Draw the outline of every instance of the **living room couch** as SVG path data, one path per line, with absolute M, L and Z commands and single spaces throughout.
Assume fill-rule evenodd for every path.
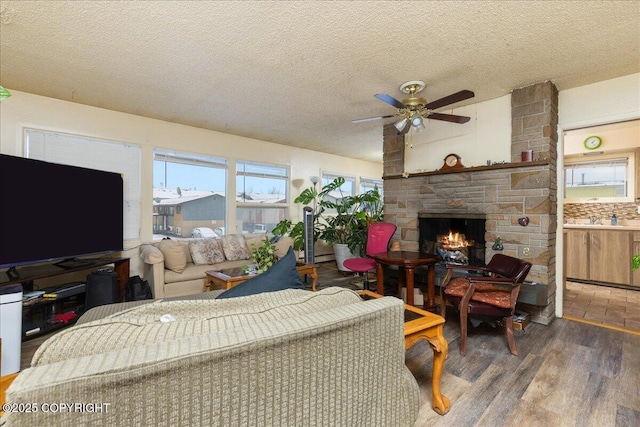
M 154 299 L 195 294 L 204 292 L 205 271 L 240 267 L 254 263 L 251 254 L 252 244 L 259 244 L 265 237 L 264 232 L 254 234 L 241 234 L 224 236 L 220 239 L 192 239 L 174 240 L 168 239 L 158 242 L 141 244 L 139 252 L 143 262 L 143 277 L 149 282 Z M 282 257 L 293 243 L 293 239 L 286 237 L 281 237 L 276 244 L 276 254 Z M 205 257 L 192 256 L 199 252 L 208 252 Z M 210 256 L 212 252 L 216 256 Z
M 37 408 L 35 412 L 8 412 L 0 422 L 10 426 L 58 425 L 251 426 L 281 425 L 330 426 L 413 426 L 419 410 L 419 387 L 404 362 L 403 302 L 390 296 L 363 302 L 353 291 L 333 287 L 316 292 L 293 289 L 226 299 L 211 299 L 217 292 L 164 300 L 142 301 L 94 308 L 80 318 L 78 324 L 51 337 L 34 354 L 31 367 L 21 372 L 7 391 L 7 402 Z M 49 404 L 73 403 L 72 407 L 54 411 Z

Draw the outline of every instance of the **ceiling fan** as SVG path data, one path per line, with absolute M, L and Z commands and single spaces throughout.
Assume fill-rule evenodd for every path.
M 417 94 L 423 90 L 426 85 L 424 81 L 407 81 L 399 86 L 401 92 L 410 95 L 401 102 L 387 94 L 376 94 L 374 96 L 384 102 L 393 106 L 398 109 L 397 113 L 389 115 L 353 120 L 352 123 L 356 123 L 393 117 L 400 118 L 394 125 L 399 132 L 404 133 L 408 132 L 412 125 L 418 132 L 425 129 L 423 122 L 425 118 L 445 121 L 462 124 L 469 121 L 471 117 L 450 114 L 438 113 L 433 110 L 474 97 L 474 92 L 466 89 L 431 102 L 427 102 L 425 98 L 418 97 Z

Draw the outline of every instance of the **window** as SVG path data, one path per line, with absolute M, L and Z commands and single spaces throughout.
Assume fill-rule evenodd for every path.
M 159 239 L 165 236 L 190 237 L 193 229 L 199 227 L 206 227 L 219 232 L 225 229 L 226 209 L 226 195 L 227 161 L 223 159 L 194 154 L 171 152 L 163 150 L 154 150 L 153 179 L 153 227 L 154 239 Z
M 260 233 L 272 230 L 281 220 L 286 218 L 288 205 L 289 170 L 287 166 L 238 161 L 236 165 L 236 187 L 237 191 L 236 208 L 237 225 L 245 232 L 252 233 Z
M 345 180 L 344 184 L 337 190 L 331 192 L 324 196 L 324 199 L 334 203 L 338 203 L 342 198 L 355 195 L 355 177 L 342 175 L 331 173 L 323 172 L 322 177 L 321 188 L 333 182 L 337 177 L 343 177 Z M 336 213 L 334 209 L 327 209 L 325 213 Z
M 383 181 L 380 179 L 362 178 L 361 176 L 360 180 L 360 184 L 359 193 L 362 194 L 369 191 L 376 189 L 379 195 L 379 199 L 377 203 L 365 203 L 362 209 L 372 213 L 381 213 L 383 210 Z
M 599 156 L 585 160 L 566 159 L 565 168 L 565 190 L 564 195 L 565 201 L 574 202 L 598 202 L 633 201 L 634 165 L 634 158 L 632 153 L 627 155 L 613 155 Z
M 377 189 L 382 201 L 383 187 L 383 181 L 380 179 L 362 178 L 361 176 L 360 181 L 359 193 L 364 193 L 370 190 Z

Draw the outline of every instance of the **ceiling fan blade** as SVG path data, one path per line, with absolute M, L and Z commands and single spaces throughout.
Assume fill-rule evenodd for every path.
M 445 121 L 462 124 L 467 123 L 471 117 L 448 114 L 438 113 L 432 113 L 427 116 L 428 119 L 432 119 Z
M 375 94 L 374 96 L 379 99 L 386 103 L 387 103 L 399 109 L 406 109 L 407 107 L 401 102 L 391 96 L 387 94 Z
M 350 121 L 353 123 L 358 123 L 376 120 L 390 118 L 390 117 L 394 117 L 394 115 L 387 115 L 385 116 L 381 116 L 366 118 L 358 119 Z
M 444 106 L 465 100 L 471 98 L 475 96 L 474 92 L 467 90 L 463 90 L 458 92 L 431 102 L 426 105 L 426 109 L 434 110 Z

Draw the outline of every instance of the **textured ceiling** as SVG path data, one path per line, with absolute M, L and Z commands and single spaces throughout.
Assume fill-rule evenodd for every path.
M 378 162 L 382 161 L 382 121 L 352 124 L 350 120 L 393 113 L 395 109 L 372 97 L 376 93 L 387 93 L 402 100 L 398 85 L 406 80 L 424 80 L 428 86 L 422 94 L 431 101 L 463 89 L 475 91 L 476 97 L 457 106 L 493 99 L 509 93 L 512 89 L 550 80 L 561 90 L 640 72 L 640 1 L 471 1 L 387 2 L 121 1 L 58 1 L 36 2 L 2 0 L 0 4 L 0 86 L 69 101 L 295 146 Z

